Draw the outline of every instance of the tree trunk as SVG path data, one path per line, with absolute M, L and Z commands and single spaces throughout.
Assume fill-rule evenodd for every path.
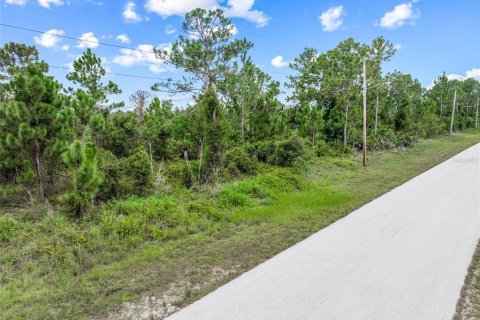
M 43 176 L 40 151 L 40 146 L 38 140 L 35 140 L 34 144 L 35 148 L 35 154 L 36 168 L 38 177 L 39 195 L 39 199 L 43 201 L 44 199 L 44 194 L 43 185 L 44 181 L 43 180 Z
M 149 150 L 150 160 L 150 164 L 152 176 L 154 174 L 153 165 L 153 158 L 152 149 L 152 145 L 151 141 L 148 141 Z
M 348 122 L 349 106 L 349 84 L 347 84 L 346 91 L 346 100 L 345 115 L 345 119 L 343 131 L 344 148 L 345 147 L 347 146 L 347 126 Z
M 245 141 L 244 133 L 245 129 L 245 123 L 244 104 L 244 100 L 242 97 L 242 101 L 241 118 L 241 134 L 242 142 L 244 145 Z
M 378 115 L 379 101 L 379 94 L 377 89 L 376 96 L 376 103 L 375 114 L 374 131 L 375 136 L 377 133 Z
M 440 116 L 444 115 L 443 114 L 443 95 L 441 95 L 440 108 Z

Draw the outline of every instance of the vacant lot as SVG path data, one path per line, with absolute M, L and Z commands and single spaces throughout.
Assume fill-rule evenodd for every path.
M 370 153 L 368 169 L 361 168 L 359 155 L 339 157 L 322 157 L 299 168 L 287 169 L 265 167 L 255 176 L 236 182 L 220 185 L 196 192 L 185 190 L 164 197 L 134 198 L 115 202 L 99 208 L 97 213 L 79 221 L 70 220 L 61 215 L 29 209 L 13 211 L 1 216 L 0 283 L 0 311 L 4 318 L 49 318 L 74 319 L 96 317 L 161 317 L 196 299 L 236 276 L 349 213 L 356 208 L 464 149 L 480 141 L 480 133 L 468 133 L 453 137 L 422 141 L 410 149 Z

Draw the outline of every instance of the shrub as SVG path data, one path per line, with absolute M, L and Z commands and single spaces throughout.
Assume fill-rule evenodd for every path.
M 252 159 L 247 152 L 243 148 L 239 147 L 234 147 L 226 152 L 224 158 L 224 167 L 229 174 L 233 176 L 238 176 L 243 173 L 246 174 L 250 174 L 255 172 L 257 163 L 256 163 L 255 159 Z
M 103 173 L 103 181 L 99 188 L 99 192 L 97 196 L 98 199 L 105 201 L 119 196 L 118 182 L 122 173 L 120 162 L 112 152 L 104 149 L 100 149 L 98 153 L 98 157 L 101 165 L 100 166 Z
M 302 139 L 294 135 L 292 138 L 282 141 L 278 142 L 276 146 L 275 151 L 272 157 L 272 162 L 277 165 L 282 166 L 291 166 L 295 164 L 305 153 L 305 149 L 304 144 Z
M 4 214 L 0 216 L 0 243 L 8 242 L 9 240 L 13 238 L 17 230 L 17 221 L 13 219 L 10 215 Z
M 121 174 L 118 183 L 119 192 L 122 196 L 137 195 L 141 196 L 146 195 L 152 186 L 152 164 L 149 156 L 145 150 L 137 150 L 135 153 L 128 157 L 120 159 L 120 164 Z
M 262 141 L 256 143 L 252 145 L 252 149 L 253 153 L 259 161 L 265 163 L 269 162 L 269 160 L 273 155 L 275 151 L 275 143 L 272 141 Z

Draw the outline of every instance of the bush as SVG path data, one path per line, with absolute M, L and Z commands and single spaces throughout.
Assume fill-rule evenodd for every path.
M 305 149 L 304 144 L 302 139 L 296 136 L 277 143 L 274 153 L 272 157 L 272 163 L 281 166 L 291 166 L 295 164 L 305 153 Z
M 265 163 L 269 162 L 275 151 L 275 143 L 272 141 L 263 141 L 252 144 L 250 148 L 251 148 L 252 155 L 256 156 L 256 157 L 260 162 Z
M 145 150 L 137 150 L 135 153 L 128 157 L 120 159 L 119 165 L 121 172 L 118 183 L 119 194 L 123 196 L 136 195 L 140 196 L 147 195 L 152 186 L 152 164 L 149 156 Z
M 239 147 L 235 147 L 230 149 L 225 153 L 224 160 L 224 168 L 226 169 L 227 173 L 233 176 L 238 176 L 243 173 L 246 174 L 250 174 L 255 172 L 257 164 L 255 160 L 251 158 L 244 148 Z
M 98 157 L 100 162 L 100 166 L 103 173 L 103 181 L 99 188 L 99 191 L 96 197 L 100 200 L 105 201 L 119 196 L 118 182 L 122 173 L 120 162 L 112 152 L 101 148 L 98 152 Z
M 9 240 L 13 238 L 17 230 L 17 221 L 13 219 L 10 215 L 5 214 L 0 216 L 0 243 L 8 242 Z

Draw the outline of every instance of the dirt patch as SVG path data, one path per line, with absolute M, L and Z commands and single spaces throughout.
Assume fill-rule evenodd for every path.
M 133 302 L 127 302 L 123 303 L 120 309 L 110 312 L 105 319 L 111 320 L 118 319 L 125 320 L 129 319 L 142 320 L 163 319 L 180 309 L 184 301 L 211 284 L 219 282 L 226 277 L 237 273 L 240 265 L 229 268 L 225 268 L 217 266 L 212 269 L 210 274 L 203 282 L 198 282 L 182 280 L 178 282 L 170 284 L 165 292 L 161 292 L 144 296 L 139 301 Z

